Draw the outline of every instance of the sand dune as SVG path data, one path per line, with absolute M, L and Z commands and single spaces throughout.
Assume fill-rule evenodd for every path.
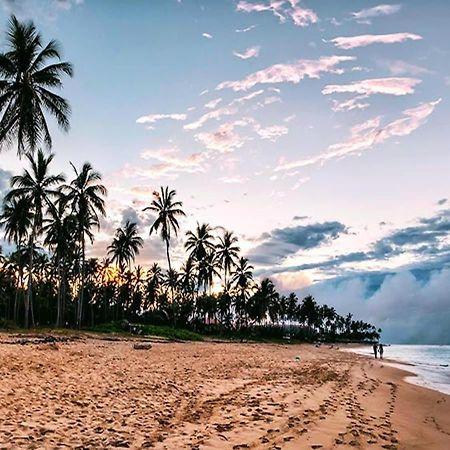
M 189 343 L 154 343 L 151 350 L 135 350 L 130 342 L 113 342 L 87 338 L 76 341 L 22 345 L 0 344 L 0 449 L 84 449 L 145 448 L 168 449 L 329 449 L 333 448 L 450 449 L 450 397 L 405 382 L 402 372 L 376 361 L 334 349 L 300 345 Z

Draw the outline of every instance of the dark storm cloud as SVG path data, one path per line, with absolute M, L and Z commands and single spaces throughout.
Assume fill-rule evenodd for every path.
M 252 262 L 263 264 L 275 264 L 280 262 L 288 256 L 295 253 L 300 250 L 308 250 L 319 247 L 336 239 L 341 235 L 347 233 L 345 225 L 336 221 L 308 225 L 282 228 L 278 228 L 262 235 L 261 236 L 262 243 L 255 248 L 251 250 L 248 256 Z

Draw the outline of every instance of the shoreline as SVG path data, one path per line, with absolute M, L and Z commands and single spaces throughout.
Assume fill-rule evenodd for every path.
M 292 450 L 300 448 L 347 449 L 351 448 L 430 449 L 450 448 L 450 396 L 411 384 L 403 379 L 408 372 L 351 352 L 305 344 L 284 345 L 280 344 L 187 342 L 181 343 L 152 343 L 151 350 L 134 350 L 131 341 L 104 341 L 91 336 L 67 342 L 22 345 L 0 344 L 0 448 L 5 449 L 58 448 L 63 444 L 71 448 L 83 446 L 88 448 L 225 449 L 243 449 L 247 448 Z

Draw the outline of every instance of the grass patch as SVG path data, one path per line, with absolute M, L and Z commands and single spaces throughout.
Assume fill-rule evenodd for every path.
M 202 341 L 204 336 L 185 329 L 174 328 L 167 326 L 162 326 L 133 324 L 133 328 L 139 332 L 133 333 L 142 336 L 156 336 L 166 338 L 172 340 L 195 341 Z M 129 334 L 129 332 L 124 329 L 119 322 L 112 322 L 101 324 L 84 329 L 87 331 L 99 333 L 118 334 Z

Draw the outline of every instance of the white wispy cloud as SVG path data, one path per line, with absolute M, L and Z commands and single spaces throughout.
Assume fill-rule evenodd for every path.
M 414 93 L 414 87 L 419 84 L 421 80 L 413 78 L 390 77 L 390 78 L 367 79 L 348 84 L 334 85 L 327 85 L 322 90 L 322 94 L 327 95 L 338 93 L 354 93 L 367 96 L 375 94 L 384 94 L 397 96 L 401 96 Z
M 187 119 L 187 115 L 183 113 L 173 113 L 169 114 L 152 114 L 139 117 L 136 121 L 136 123 L 141 124 L 153 124 L 161 120 L 168 119 L 178 121 L 183 121 Z
M 203 35 L 202 36 L 208 39 L 212 39 L 214 37 L 210 34 L 205 32 L 201 34 Z
M 399 12 L 401 8 L 401 4 L 381 4 L 374 7 L 363 9 L 357 12 L 352 12 L 352 17 L 357 20 L 362 20 L 384 15 L 390 15 Z
M 255 12 L 270 12 L 279 19 L 281 23 L 291 20 L 295 25 L 304 27 L 317 22 L 318 18 L 316 13 L 310 9 L 304 8 L 300 6 L 300 0 L 278 0 L 260 1 L 255 3 L 244 0 L 242 0 L 237 3 L 236 10 L 242 12 L 250 13 Z
M 184 125 L 184 129 L 189 130 L 195 130 L 203 126 L 207 122 L 212 119 L 219 120 L 221 117 L 234 114 L 237 112 L 237 108 L 233 107 L 226 106 L 206 113 L 200 117 L 197 121 Z
M 395 60 L 393 61 L 386 61 L 382 62 L 382 66 L 386 66 L 392 75 L 396 76 L 403 75 L 411 75 L 416 76 L 420 75 L 429 74 L 433 72 L 426 68 L 412 64 L 406 62 L 402 60 Z
M 441 100 L 439 100 L 420 104 L 419 106 L 403 111 L 403 117 L 381 127 L 381 117 L 376 117 L 353 127 L 351 130 L 350 136 L 346 141 L 329 146 L 324 152 L 320 153 L 316 156 L 288 163 L 281 164 L 275 168 L 275 172 L 289 170 L 316 164 L 323 164 L 332 159 L 338 159 L 354 155 L 359 155 L 366 151 L 371 149 L 376 145 L 384 142 L 393 137 L 399 137 L 409 135 L 423 125 L 434 110 Z
M 256 132 L 262 139 L 269 140 L 274 142 L 282 136 L 288 134 L 289 130 L 286 126 L 278 125 L 274 125 L 266 127 L 261 127 L 258 123 L 254 128 Z
M 403 42 L 409 40 L 421 40 L 422 36 L 412 33 L 401 32 L 403 33 L 384 34 L 374 35 L 369 34 L 349 37 L 338 37 L 334 38 L 329 41 L 337 47 L 345 50 L 354 48 L 363 47 L 374 44 L 390 44 Z
M 233 51 L 233 55 L 234 55 L 239 58 L 244 60 L 252 58 L 255 58 L 259 56 L 260 48 L 259 46 L 256 46 L 248 48 L 243 52 Z
M 227 184 L 241 184 L 246 182 L 249 180 L 248 178 L 237 175 L 235 176 L 231 176 L 223 177 L 219 178 L 219 182 L 220 181 Z
M 256 28 L 257 25 L 251 25 L 251 26 L 241 29 L 236 29 L 235 32 L 238 33 L 244 33 L 249 31 L 255 28 Z
M 241 125 L 245 125 L 244 123 L 236 122 L 229 122 L 221 125 L 216 131 L 210 132 L 202 132 L 195 135 L 195 139 L 204 145 L 208 149 L 217 151 L 221 153 L 226 153 L 231 152 L 238 148 L 242 147 L 245 142 L 249 138 L 242 137 L 234 131 L 236 126 Z
M 247 90 L 258 84 L 271 84 L 287 82 L 294 83 L 298 83 L 306 77 L 313 78 L 319 78 L 322 73 L 342 73 L 342 70 L 336 68 L 340 63 L 356 59 L 350 56 L 328 56 L 322 57 L 316 60 L 308 60 L 302 59 L 290 64 L 277 64 L 270 66 L 265 69 L 252 73 L 242 80 L 232 81 L 225 81 L 219 84 L 216 88 L 218 90 L 229 88 L 235 91 Z
M 368 97 L 366 95 L 362 95 L 351 99 L 343 101 L 333 100 L 333 105 L 332 110 L 336 112 L 351 111 L 357 109 L 364 109 L 370 106 L 370 103 L 360 101 Z
M 218 98 L 210 101 L 203 106 L 208 109 L 214 109 L 222 100 L 222 98 Z

